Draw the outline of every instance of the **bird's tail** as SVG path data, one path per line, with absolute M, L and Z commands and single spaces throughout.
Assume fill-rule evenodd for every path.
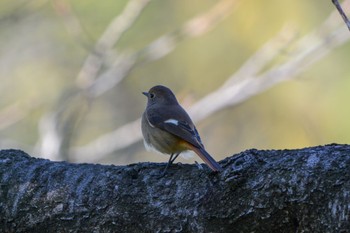
M 223 169 L 214 159 L 204 148 L 193 148 L 193 151 L 208 165 L 210 169 L 216 172 L 219 172 L 223 170 Z

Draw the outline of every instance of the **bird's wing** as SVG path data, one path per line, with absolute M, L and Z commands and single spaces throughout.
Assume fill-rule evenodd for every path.
M 174 114 L 168 112 L 168 114 L 164 115 L 160 115 L 160 114 L 152 111 L 148 111 L 147 119 L 151 126 L 159 128 L 168 132 L 188 142 L 194 146 L 198 148 L 204 148 L 197 130 L 185 111 L 181 109 L 181 114 L 176 114 L 183 116 L 181 120 L 173 118 Z M 179 113 L 179 108 L 176 112 Z

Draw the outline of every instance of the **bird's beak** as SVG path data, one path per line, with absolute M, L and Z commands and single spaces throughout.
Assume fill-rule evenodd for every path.
M 147 92 L 143 92 L 141 93 L 147 97 L 149 97 L 149 93 Z

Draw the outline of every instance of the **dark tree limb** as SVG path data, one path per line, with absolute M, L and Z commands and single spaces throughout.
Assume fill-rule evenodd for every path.
M 176 164 L 169 168 L 165 176 L 159 177 L 166 164 L 142 163 L 125 166 L 109 166 L 89 164 L 73 164 L 65 162 L 52 162 L 48 160 L 33 158 L 18 150 L 0 150 L 0 232 L 265 232 L 349 232 L 350 225 L 350 146 L 336 144 L 296 150 L 249 150 L 225 159 L 219 163 L 226 169 L 220 174 L 213 174 L 208 169 L 200 170 L 194 165 L 187 165 Z
M 335 6 L 337 9 L 339 13 L 343 19 L 349 30 L 350 30 L 350 22 L 348 18 L 344 12 L 341 6 L 338 1 L 339 0 L 332 0 L 332 2 Z

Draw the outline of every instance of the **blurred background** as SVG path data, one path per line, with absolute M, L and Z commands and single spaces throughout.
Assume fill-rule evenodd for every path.
M 171 88 L 195 122 L 208 151 L 218 160 L 247 149 L 291 149 L 333 143 L 350 143 L 350 64 L 350 33 L 330 0 L 291 1 L 213 0 L 176 1 L 168 0 L 106 0 L 102 1 L 54 0 L 19 0 L 15 1 L 3 0 L 0 4 L 0 149 L 21 149 L 36 157 L 75 162 L 92 162 L 118 165 L 145 161 L 166 162 L 168 157 L 145 151 L 141 138 L 140 117 L 146 105 L 146 98 L 140 93 L 159 83 Z M 349 16 L 349 1 L 343 1 L 343 8 Z M 189 160 L 178 159 L 179 162 L 190 163 L 199 159 L 195 157 Z

